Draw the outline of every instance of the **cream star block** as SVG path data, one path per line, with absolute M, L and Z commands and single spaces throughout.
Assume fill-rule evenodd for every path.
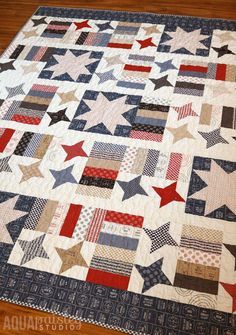
M 179 49 L 184 48 L 193 54 L 195 54 L 197 49 L 208 49 L 205 45 L 201 43 L 203 41 L 209 37 L 208 35 L 202 35 L 201 33 L 201 29 L 198 29 L 190 32 L 186 32 L 186 31 L 179 27 L 178 26 L 175 32 L 165 32 L 173 39 L 164 42 L 163 44 L 168 45 L 171 47 L 169 52 L 173 52 L 179 50 Z
M 194 194 L 193 194 L 192 198 L 206 201 L 205 210 L 205 216 L 211 213 L 215 210 L 225 205 L 234 213 L 236 213 L 236 196 L 235 198 L 236 190 L 236 171 L 228 173 L 223 169 L 213 160 L 211 162 L 211 171 L 195 171 L 200 178 L 208 185 L 202 189 Z
M 77 80 L 79 75 L 82 74 L 90 74 L 89 70 L 85 66 L 89 65 L 97 60 L 89 58 L 91 54 L 91 52 L 87 52 L 79 56 L 76 56 L 69 50 L 68 49 L 65 55 L 54 55 L 54 57 L 58 64 L 54 64 L 46 69 L 54 72 L 52 78 L 54 78 L 61 75 L 66 73 L 75 81 Z
M 75 119 L 83 120 L 87 121 L 83 130 L 86 130 L 101 123 L 103 123 L 106 128 L 113 134 L 114 134 L 117 125 L 123 125 L 130 126 L 129 121 L 122 115 L 129 110 L 135 106 L 127 104 L 125 104 L 127 96 L 121 97 L 117 99 L 110 101 L 100 92 L 96 100 L 85 100 L 86 105 L 90 108 L 90 111 L 79 116 Z

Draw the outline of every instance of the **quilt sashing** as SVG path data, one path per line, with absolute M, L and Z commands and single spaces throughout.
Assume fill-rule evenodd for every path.
M 0 58 L 0 255 L 0 298 L 9 301 L 57 313 L 133 334 L 234 334 L 236 305 L 236 248 L 235 244 L 236 232 L 236 153 L 235 149 L 236 109 L 235 89 L 236 75 L 236 25 L 234 21 L 218 20 L 136 13 L 41 7 L 35 13 Z

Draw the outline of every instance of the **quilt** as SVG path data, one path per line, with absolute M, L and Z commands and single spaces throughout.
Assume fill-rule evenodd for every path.
M 51 312 L 133 334 L 163 335 L 167 334 L 234 335 L 236 327 L 236 81 L 236 21 L 140 13 L 40 7 L 23 28 L 0 58 L 0 299 Z

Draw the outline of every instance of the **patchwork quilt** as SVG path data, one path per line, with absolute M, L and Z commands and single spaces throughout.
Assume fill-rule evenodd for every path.
M 136 13 L 40 7 L 0 58 L 0 298 L 4 300 L 52 312 L 134 334 L 169 334 L 234 335 L 236 327 L 236 76 L 236 21 L 217 20 Z

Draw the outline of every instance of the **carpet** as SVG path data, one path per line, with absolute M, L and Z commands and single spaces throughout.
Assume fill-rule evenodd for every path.
M 59 314 L 132 334 L 169 334 L 234 335 L 236 326 L 236 130 L 236 21 L 155 14 L 40 7 L 19 33 L 0 59 L 0 256 L 0 296 L 3 300 Z

